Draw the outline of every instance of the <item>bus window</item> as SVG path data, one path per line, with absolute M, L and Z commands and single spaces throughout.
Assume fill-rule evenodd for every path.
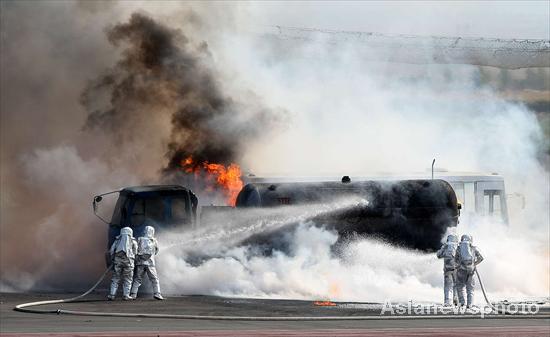
M 495 192 L 497 192 L 498 191 L 490 190 L 485 190 L 484 193 L 483 205 L 484 204 L 483 210 L 484 215 L 493 215 L 494 213 L 494 200 Z
M 474 214 L 475 212 L 476 207 L 475 202 L 475 186 L 473 182 L 467 182 L 465 183 L 464 184 L 464 194 L 463 207 L 463 211 L 464 209 L 469 213 Z
M 503 220 L 502 207 L 503 200 L 502 199 L 502 190 L 484 190 L 483 203 L 484 208 L 483 209 L 483 214 L 496 217 Z
M 499 214 L 500 216 L 501 210 L 501 205 L 500 194 L 495 194 L 493 197 L 493 214 Z

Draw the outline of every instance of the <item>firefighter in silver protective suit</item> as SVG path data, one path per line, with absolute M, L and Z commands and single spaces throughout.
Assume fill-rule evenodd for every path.
M 122 279 L 123 299 L 126 300 L 131 300 L 130 293 L 134 271 L 134 260 L 137 249 L 137 245 L 136 241 L 133 237 L 133 230 L 129 227 L 123 227 L 110 248 L 110 255 L 114 266 L 112 279 L 111 283 L 110 292 L 108 296 L 108 300 L 114 300 L 120 282 Z
M 461 307 L 462 306 L 466 305 L 466 308 L 471 308 L 474 300 L 474 290 L 475 282 L 474 275 L 476 266 L 484 260 L 478 249 L 472 244 L 473 240 L 472 236 L 468 235 L 462 235 L 460 244 L 458 246 L 455 257 L 455 261 L 457 265 L 457 284 L 458 296 Z M 467 297 L 465 302 L 464 290 L 466 291 Z
M 447 241 L 436 253 L 438 258 L 444 258 L 444 305 L 449 306 L 453 304 L 458 304 L 457 281 L 457 274 L 455 258 L 456 252 L 458 245 L 458 239 L 456 235 L 452 234 L 447 236 Z
M 156 300 L 164 300 L 161 294 L 160 289 L 159 280 L 156 269 L 154 256 L 159 252 L 158 243 L 154 235 L 155 231 L 153 226 L 146 226 L 144 236 L 138 238 L 138 247 L 137 252 L 135 276 L 132 287 L 130 296 L 135 299 L 137 295 L 138 290 L 142 283 L 143 279 L 146 273 L 153 287 L 153 295 Z

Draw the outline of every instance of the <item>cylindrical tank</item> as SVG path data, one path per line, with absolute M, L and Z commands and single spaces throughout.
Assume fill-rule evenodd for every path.
M 352 181 L 348 178 L 341 181 L 323 182 L 255 183 L 246 184 L 237 197 L 236 207 L 280 207 L 309 204 L 328 203 L 350 196 L 367 199 L 367 204 L 321 216 L 312 220 L 316 223 L 337 230 L 342 237 L 354 234 L 374 236 L 394 244 L 427 251 L 438 249 L 448 227 L 456 226 L 458 222 L 459 210 L 455 193 L 451 186 L 443 180 L 416 180 L 380 181 L 369 180 L 365 181 Z

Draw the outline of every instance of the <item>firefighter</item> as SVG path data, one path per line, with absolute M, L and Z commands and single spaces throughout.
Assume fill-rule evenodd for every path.
M 137 295 L 138 290 L 142 283 L 142 280 L 146 273 L 151 282 L 153 289 L 154 298 L 158 300 L 165 300 L 161 294 L 158 275 L 156 270 L 154 257 L 158 252 L 158 243 L 154 235 L 155 231 L 153 226 L 146 226 L 144 236 L 138 238 L 138 245 L 136 261 L 136 267 L 135 278 L 132 287 L 130 296 L 135 299 Z
M 455 259 L 457 266 L 457 284 L 458 296 L 461 307 L 462 306 L 466 305 L 466 308 L 471 308 L 474 300 L 474 290 L 475 282 L 474 275 L 476 266 L 484 260 L 478 249 L 472 244 L 473 240 L 472 236 L 468 235 L 462 235 L 461 240 L 456 252 Z M 467 297 L 465 302 L 464 291 L 466 291 Z
M 456 235 L 452 234 L 447 236 L 447 241 L 437 252 L 437 258 L 444 258 L 444 305 L 448 306 L 452 305 L 451 300 L 454 304 L 458 304 L 457 295 L 457 275 L 455 258 L 456 252 L 458 245 L 458 239 Z
M 123 299 L 126 300 L 131 300 L 130 293 L 134 271 L 134 261 L 137 250 L 137 245 L 136 241 L 133 237 L 133 230 L 129 227 L 123 227 L 110 248 L 110 254 L 114 267 L 110 290 L 108 297 L 108 300 L 114 300 L 115 298 L 119 283 L 122 279 Z

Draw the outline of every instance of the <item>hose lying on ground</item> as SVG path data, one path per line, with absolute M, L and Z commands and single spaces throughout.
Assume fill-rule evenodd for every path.
M 260 316 L 225 316 L 203 315 L 166 314 L 132 313 L 101 312 L 66 310 L 60 309 L 44 310 L 30 309 L 30 307 L 52 304 L 74 302 L 84 297 L 93 291 L 104 279 L 113 266 L 109 266 L 96 283 L 88 290 L 82 294 L 68 299 L 49 300 L 25 303 L 17 305 L 14 310 L 22 312 L 46 314 L 62 314 L 90 316 L 125 317 L 187 319 L 210 320 L 258 321 L 324 321 L 347 320 L 389 320 L 394 319 L 407 320 L 430 319 L 465 319 L 480 318 L 480 315 L 473 314 L 461 315 L 428 315 L 408 316 L 404 315 L 386 316 L 381 315 L 361 316 Z M 550 315 L 507 315 L 506 318 L 536 318 L 549 319 Z M 480 277 L 476 270 L 481 287 L 486 300 L 493 310 L 496 310 L 487 299 Z M 503 316 L 493 315 L 481 316 L 487 318 L 503 318 Z
M 47 310 L 25 309 L 25 308 L 42 305 L 62 303 L 67 303 L 76 301 L 84 297 L 90 293 L 101 283 L 108 273 L 112 268 L 112 265 L 110 265 L 98 280 L 92 287 L 82 294 L 72 298 L 64 299 L 31 302 L 17 305 L 14 310 L 23 312 L 38 313 L 59 313 L 60 309 L 54 310 Z
M 501 309 L 497 309 L 489 300 L 486 294 L 485 288 L 484 288 L 482 280 L 478 271 L 476 267 L 475 272 L 476 274 L 485 300 L 487 304 L 493 311 L 507 315 L 513 315 L 513 313 L 511 313 L 507 310 L 503 308 Z M 523 312 L 521 312 L 521 314 L 526 314 Z
M 487 304 L 490 308 L 496 312 L 498 312 L 497 308 L 492 305 L 487 296 L 484 288 L 483 283 L 480 276 L 478 271 L 476 267 L 475 271 L 485 300 Z M 505 311 L 504 313 L 506 313 Z

